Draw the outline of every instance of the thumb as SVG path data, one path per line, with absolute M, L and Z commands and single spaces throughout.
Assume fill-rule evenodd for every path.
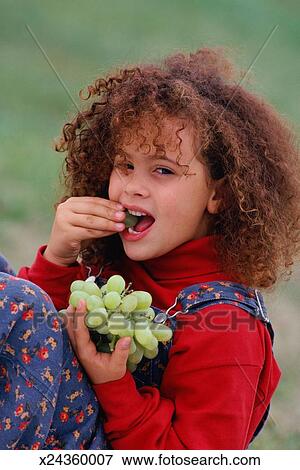
M 118 340 L 116 344 L 115 348 L 112 354 L 115 365 L 118 366 L 123 367 L 127 360 L 129 353 L 130 346 L 131 342 L 131 337 L 123 337 Z

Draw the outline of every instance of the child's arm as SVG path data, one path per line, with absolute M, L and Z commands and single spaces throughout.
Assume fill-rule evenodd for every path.
M 18 273 L 18 277 L 31 281 L 46 291 L 51 298 L 57 310 L 59 310 L 67 307 L 70 293 L 70 286 L 73 281 L 77 279 L 85 279 L 86 275 L 85 268 L 78 263 L 75 263 L 71 266 L 60 266 L 49 261 L 43 256 L 46 246 L 42 246 L 38 251 L 34 262 L 31 267 L 22 267 Z
M 278 382 L 280 373 L 272 355 L 272 347 L 269 336 L 262 324 L 256 320 L 255 331 L 248 331 L 249 325 L 245 321 L 250 315 L 237 307 L 222 305 L 222 313 L 227 307 L 231 311 L 235 310 L 245 320 L 237 332 L 224 328 L 205 331 L 188 327 L 180 331 L 176 331 L 160 390 L 154 387 L 145 386 L 137 389 L 132 375 L 127 371 L 122 378 L 93 386 L 107 419 L 103 427 L 113 448 L 118 449 L 242 449 L 246 448 Z M 96 365 L 91 363 L 88 367 L 91 373 L 95 373 Z M 264 389 L 265 384 L 259 384 L 262 376 L 270 388 Z M 218 311 L 220 306 L 209 307 L 209 312 Z M 265 392 L 264 400 L 257 396 L 259 387 L 262 396 Z M 266 369 L 262 375 L 263 363 Z M 83 361 L 84 368 L 89 364 Z M 205 315 L 206 308 L 200 314 Z
M 0 298 L 0 412 L 1 419 L 0 434 L 0 449 L 9 449 L 36 448 L 44 446 L 48 431 L 53 418 L 55 402 L 59 389 L 59 381 L 63 358 L 63 344 L 60 328 L 50 328 L 49 318 L 56 320 L 54 307 L 47 295 L 36 286 L 21 279 L 4 274 L 0 274 L 1 293 Z M 53 348 L 46 342 L 51 335 Z M 42 429 L 42 435 L 38 433 L 38 428 Z M 50 377 L 55 380 L 46 380 Z M 44 373 L 47 368 L 49 373 Z
M 48 295 L 33 283 L 0 272 L 0 414 L 1 418 L 0 435 L 0 449 L 103 449 L 107 448 L 100 419 L 101 414 L 88 378 L 80 367 L 68 340 L 66 331 L 61 327 L 60 320 Z

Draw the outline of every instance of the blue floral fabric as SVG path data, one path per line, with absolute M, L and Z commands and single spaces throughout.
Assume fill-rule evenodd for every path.
M 73 351 L 61 319 L 58 315 L 48 295 L 34 284 L 0 272 L 0 449 L 103 449 L 110 448 L 105 439 L 102 424 L 103 415 L 93 390 Z

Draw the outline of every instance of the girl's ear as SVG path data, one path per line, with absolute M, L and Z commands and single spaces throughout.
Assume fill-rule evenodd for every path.
M 213 181 L 212 180 L 211 187 L 211 194 L 207 203 L 207 211 L 211 214 L 216 214 L 222 211 L 225 207 L 225 193 L 227 176 L 226 176 L 219 180 Z

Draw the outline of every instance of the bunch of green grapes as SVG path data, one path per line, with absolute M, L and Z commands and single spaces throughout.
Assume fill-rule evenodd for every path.
M 85 281 L 77 280 L 72 283 L 69 303 L 76 308 L 81 299 L 85 300 L 87 308 L 87 313 L 85 317 L 85 324 L 89 328 L 91 337 L 96 345 L 98 351 L 105 352 L 112 352 L 118 339 L 127 336 L 132 337 L 127 366 L 132 373 L 144 356 L 149 359 L 155 358 L 158 353 L 158 343 L 169 341 L 172 336 L 172 330 L 166 325 L 154 323 L 155 311 L 151 308 L 152 298 L 149 292 L 129 290 L 131 283 L 126 288 L 124 278 L 119 275 L 113 275 L 108 280 L 100 289 L 91 277 Z

